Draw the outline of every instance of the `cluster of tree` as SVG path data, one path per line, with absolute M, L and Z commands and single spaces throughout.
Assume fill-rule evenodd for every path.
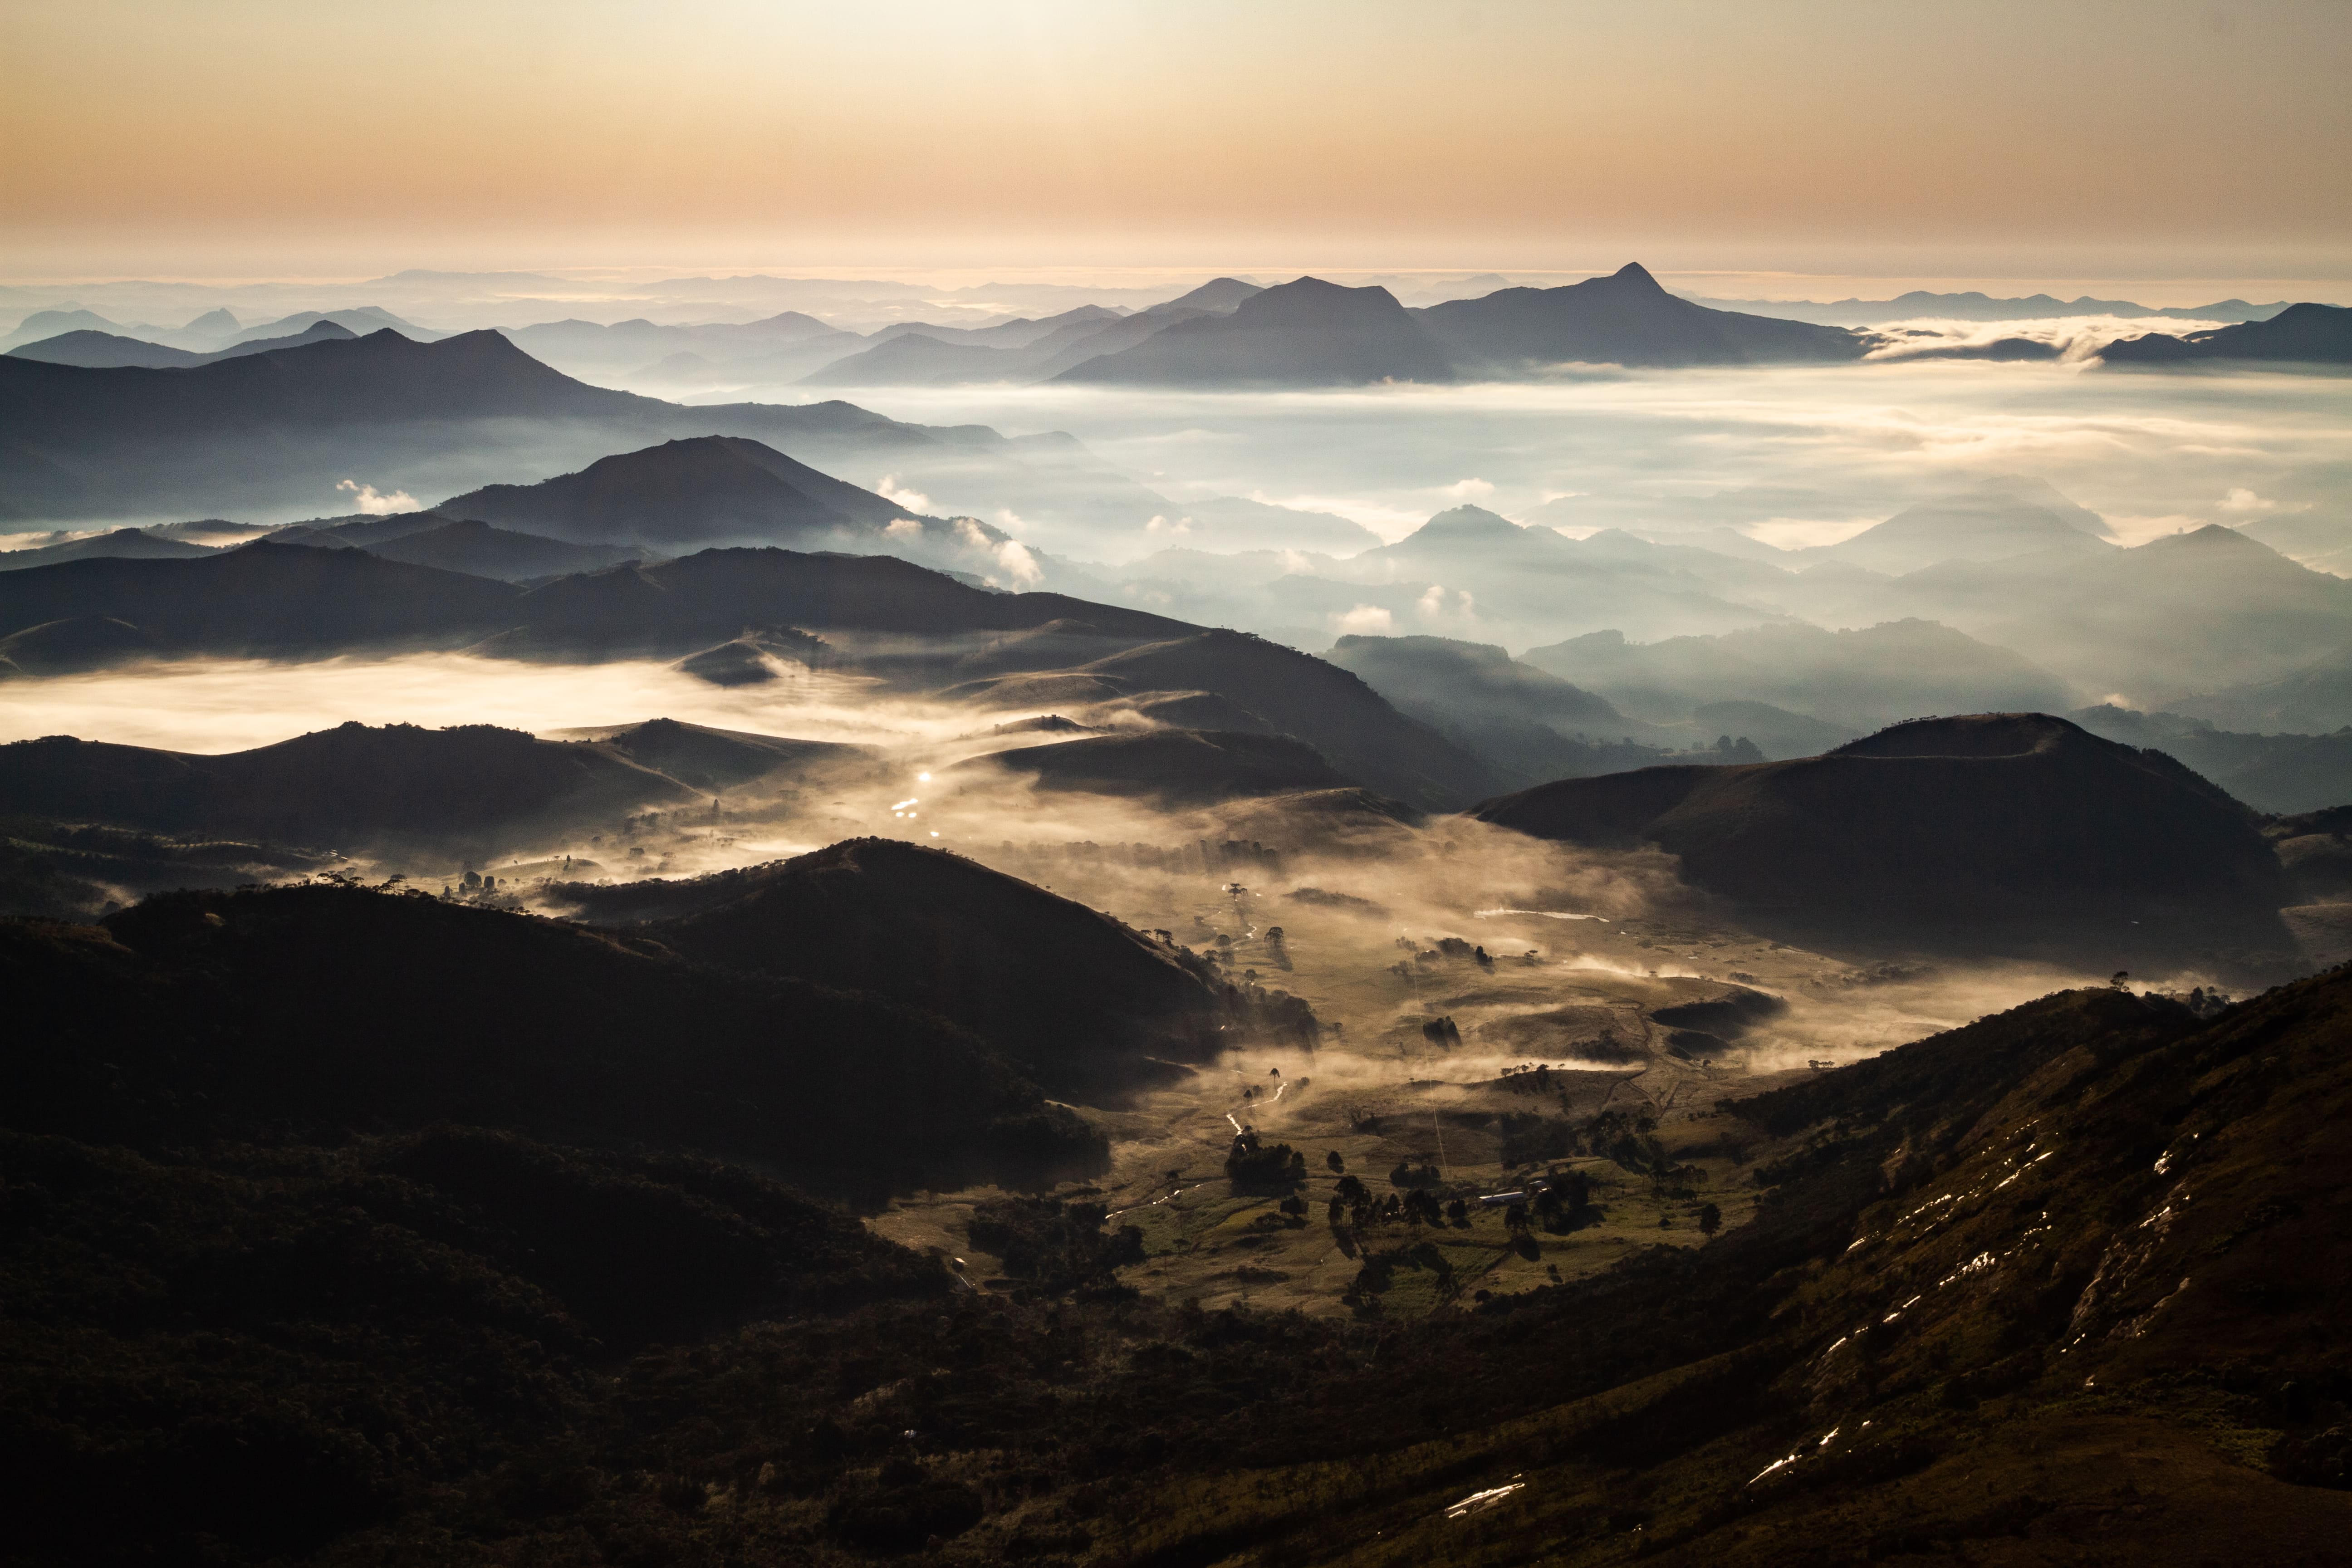
M 1126 1225 L 1107 1232 L 1107 1211 L 1101 1204 L 1015 1195 L 985 1200 L 975 1205 L 967 1231 L 972 1245 L 1002 1258 L 1007 1276 L 1033 1283 L 1050 1296 L 1080 1290 L 1094 1294 L 1116 1289 L 1116 1268 L 1143 1260 L 1143 1234 L 1139 1227 Z
M 1289 1194 L 1306 1182 L 1306 1155 L 1286 1143 L 1265 1144 L 1254 1128 L 1245 1128 L 1234 1138 L 1224 1163 L 1224 1170 L 1236 1193 L 1265 1194 Z

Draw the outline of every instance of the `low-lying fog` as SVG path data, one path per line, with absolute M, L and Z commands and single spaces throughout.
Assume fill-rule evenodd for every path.
M 1254 801 L 1186 810 L 1091 795 L 1034 793 L 1027 784 L 956 764 L 1041 736 L 994 733 L 995 723 L 1022 716 L 876 694 L 861 678 L 814 674 L 726 690 L 648 661 L 551 667 L 439 654 L 307 662 L 191 661 L 14 685 L 0 712 L 0 742 L 51 733 L 205 753 L 245 749 L 343 722 L 496 723 L 560 740 L 572 731 L 666 717 L 711 727 L 866 745 L 871 761 L 771 790 L 727 791 L 723 818 L 692 808 L 551 836 L 518 824 L 508 849 L 481 862 L 528 906 L 540 879 L 694 875 L 801 853 L 849 836 L 877 834 L 953 849 L 1194 947 L 1229 952 L 1233 967 L 1305 995 L 1337 1033 L 1313 1070 L 1366 1082 L 1427 1077 L 1470 1082 L 1529 1061 L 1578 1059 L 1567 1041 L 1607 1013 L 1628 1047 L 1655 1046 L 1642 1011 L 1736 983 L 1787 998 L 1788 1010 L 1757 1021 L 1715 1070 L 1771 1070 L 1874 1052 L 2092 976 L 2032 964 L 1847 963 L 1759 938 L 1679 882 L 1671 858 L 1652 851 L 1598 854 L 1449 816 L 1413 828 L 1381 819 L 1316 820 Z M 468 866 L 357 850 L 359 870 L 436 886 Z M 1440 1052 L 1419 1036 L 1420 1019 L 1453 1017 L 1462 1042 Z M 1578 1028 L 1516 1026 L 1513 1021 L 1580 1008 Z M 1447 937 L 1484 949 L 1492 966 L 1454 954 L 1430 964 Z
M 2118 373 L 2060 363 L 1922 363 L 1564 374 L 1556 382 L 1332 392 L 1175 394 L 1054 386 L 849 389 L 819 395 L 799 387 L 747 385 L 723 394 L 790 403 L 838 395 L 899 419 L 936 425 L 983 422 L 1013 435 L 1059 429 L 1174 501 L 1226 494 L 1341 514 L 1393 541 L 1444 508 L 1466 502 L 1569 530 L 1735 526 L 1782 548 L 1834 542 L 1969 474 L 2020 473 L 2042 478 L 2105 519 L 2119 542 L 2133 543 L 2182 528 L 2342 505 L 2352 497 L 2352 474 L 2340 460 L 2352 437 L 2352 382 L 2337 375 Z M 1174 545 L 1233 551 L 1246 542 L 1187 535 L 1181 515 L 1096 530 L 1044 527 L 978 492 L 929 494 L 934 507 L 980 515 L 1050 551 L 1111 563 Z M 2002 323 L 2022 334 L 2067 323 Z M 871 487 L 889 475 L 841 475 Z

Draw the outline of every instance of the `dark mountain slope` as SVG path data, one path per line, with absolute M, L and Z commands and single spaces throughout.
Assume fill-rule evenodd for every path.
M 716 792 L 742 786 L 783 772 L 799 772 L 816 767 L 854 766 L 872 755 L 866 747 L 718 729 L 661 718 L 633 725 L 565 731 L 565 737 L 599 742 L 602 749 L 698 790 Z
M 2245 322 L 2181 336 L 2151 334 L 2110 343 L 2100 354 L 2108 366 L 2142 367 L 2222 361 L 2352 364 L 2352 308 L 2305 302 L 2292 305 L 2266 321 Z
M 530 485 L 496 485 L 450 499 L 438 510 L 583 543 L 644 542 L 670 549 L 721 542 L 787 542 L 843 529 L 876 531 L 906 515 L 905 508 L 819 472 L 755 440 L 706 436 L 604 458 L 583 470 Z
M 54 363 L 97 368 L 134 367 L 159 368 L 183 367 L 205 363 L 206 355 L 110 332 L 82 328 L 10 349 L 6 356 Z
M 411 532 L 364 548 L 383 558 L 478 577 L 515 581 L 599 569 L 635 557 L 635 553 L 621 545 L 584 545 L 497 528 L 487 522 L 467 520 Z
M 1444 382 L 1453 374 L 1443 353 L 1385 288 L 1349 289 L 1309 277 L 1244 298 L 1229 314 L 1202 316 L 1175 322 L 1134 346 L 1080 363 L 1055 379 L 1067 383 L 1211 387 L 1249 385 L 1353 385 L 1384 381 Z
M 101 558 L 184 560 L 200 558 L 215 552 L 207 546 L 168 538 L 159 538 L 136 528 L 121 528 L 96 536 L 53 544 L 0 552 L 0 572 L 17 571 L 70 561 Z
M 1614 1563 L 1633 1556 L 1678 1568 L 1800 1568 L 1842 1552 L 1858 1561 L 2191 1564 L 2241 1559 L 2319 1568 L 2351 1523 L 2352 1355 L 2338 1309 L 2352 1267 L 2336 1215 L 2352 1190 L 2352 1160 L 2334 1129 L 2352 1110 L 2352 1075 L 2340 1042 L 2352 1022 L 2352 977 L 2340 970 L 2275 991 L 2206 1023 L 2179 1003 L 2113 991 L 2064 992 L 1773 1093 L 1729 1103 L 1721 1127 L 1787 1139 L 1788 1155 L 1759 1168 L 1759 1217 L 1693 1255 L 1634 1257 L 1607 1276 L 1428 1328 L 1417 1344 L 1396 1327 L 1379 1363 L 1390 1403 L 1377 1414 L 1326 1384 L 1312 1421 L 1360 1442 L 1265 1435 L 1293 1450 L 1271 1471 L 1239 1457 L 1205 1477 L 1180 1466 L 1111 1528 L 1106 1560 L 1181 1562 L 1221 1553 L 1296 1563 Z
M 1629 264 L 1613 275 L 1553 289 L 1512 288 L 1476 299 L 1446 301 L 1416 313 L 1424 329 L 1468 372 L 1572 362 L 1662 367 L 1779 362 L 1839 362 L 1858 360 L 1868 348 L 1864 339 L 1843 329 L 1708 309 L 1669 294 L 1638 264 Z
M 992 752 L 958 766 L 957 773 L 964 777 L 998 769 L 1034 779 L 1040 789 L 1150 797 L 1172 805 L 1194 805 L 1291 792 L 1349 787 L 1352 782 L 1331 768 L 1313 747 L 1288 736 L 1170 728 L 1141 734 L 1102 735 Z
M 177 1140 L 256 1137 L 321 1141 L 457 1121 L 596 1142 L 637 1141 L 768 1159 L 837 1192 L 1030 1161 L 1085 1163 L 1093 1137 L 1040 1105 L 1034 1091 L 966 1034 L 877 1001 L 798 982 L 723 976 L 558 922 L 356 889 L 297 887 L 241 892 L 163 895 L 108 919 L 103 932 L 0 925 L 0 955 L 16 1004 L 55 1027 L 44 1040 L 18 1039 L 4 1056 L 8 1125 L 17 1131 L 148 1147 Z
M 2045 714 L 2000 714 L 1904 723 L 1814 759 L 1715 769 L 1671 767 L 1549 784 L 1482 805 L 1479 817 L 1538 837 L 1591 844 L 1652 842 L 1680 856 L 1686 879 L 1733 900 L 1753 918 L 1870 946 L 1918 944 L 1960 951 L 2070 952 L 2091 963 L 2128 968 L 2189 962 L 2193 953 L 2252 963 L 2289 948 L 2274 914 L 2291 897 L 2252 813 L 2162 753 L 2116 745 Z
M 569 577 L 535 588 L 520 599 L 507 624 L 528 626 L 530 646 L 593 654 L 655 647 L 685 652 L 732 637 L 748 626 L 788 626 L 823 632 L 864 632 L 919 640 L 903 657 L 917 670 L 948 669 L 977 635 L 1025 630 L 1059 619 L 1083 621 L 1128 638 L 1178 636 L 1193 628 L 1168 618 L 1044 593 L 1002 594 L 977 588 L 934 571 L 890 557 L 797 552 L 771 549 L 718 549 L 656 565 Z
M 1118 680 L 1133 690 L 1213 691 L 1266 719 L 1285 733 L 1309 743 L 1340 774 L 1412 805 L 1433 809 L 1456 809 L 1492 787 L 1492 773 L 1479 760 L 1424 725 L 1398 712 L 1361 679 L 1331 664 L 1247 634 L 1216 630 L 1139 647 L 1088 663 L 1079 673 Z
M 785 862 L 683 883 L 555 889 L 593 921 L 614 916 L 644 922 L 625 928 L 703 962 L 763 973 L 802 975 L 891 998 L 963 1025 L 1060 1091 L 1118 1096 L 1159 1077 L 1144 1057 L 1200 1063 L 1265 1028 L 1312 1045 L 1313 1019 L 1301 1004 L 1236 992 L 1191 955 L 1147 938 L 1106 915 L 947 852 L 887 839 L 856 839 Z
M 602 743 L 541 742 L 525 733 L 483 725 L 432 730 L 400 724 L 372 729 L 356 721 L 254 750 L 208 756 L 49 736 L 0 746 L 0 813 L 98 823 L 164 833 L 206 832 L 344 847 L 382 839 L 464 844 L 491 834 L 507 835 L 605 821 L 651 805 L 681 805 L 698 799 L 698 793 Z
M 289 653 L 333 651 L 399 643 L 454 646 L 515 621 L 520 591 L 502 583 L 377 558 L 362 551 L 310 549 L 264 541 L 196 560 L 89 559 L 0 574 L 0 634 L 76 616 L 104 616 L 138 626 L 171 651 Z

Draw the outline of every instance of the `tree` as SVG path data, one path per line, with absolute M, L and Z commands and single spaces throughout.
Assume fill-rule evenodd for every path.
M 1328 1152 L 1325 1162 L 1328 1169 L 1336 1174 L 1345 1173 L 1345 1163 L 1340 1153 L 1335 1150 Z
M 1711 1237 L 1719 1229 L 1722 1218 L 1719 1205 L 1710 1202 L 1702 1206 L 1697 1215 L 1698 1225 L 1704 1235 Z

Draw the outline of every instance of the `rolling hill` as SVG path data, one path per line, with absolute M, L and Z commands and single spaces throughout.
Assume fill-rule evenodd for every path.
M 1685 879 L 1728 900 L 1749 920 L 1859 947 L 2064 954 L 2096 965 L 2133 969 L 2209 962 L 2262 973 L 2293 957 L 2275 911 L 2293 900 L 2252 812 L 2168 756 L 2101 741 L 2066 721 L 2038 714 L 1986 714 L 1902 723 L 1812 759 L 1722 768 L 1664 767 L 1548 784 L 1481 805 L 1479 818 L 1540 837 L 1595 845 L 1652 843 L 1680 857 Z
M 2109 367 L 2157 367 L 2210 362 L 2236 362 L 2332 364 L 2352 363 L 2352 308 L 2305 302 L 2292 305 L 2266 320 L 2242 322 L 2186 335 L 2149 334 L 2112 342 L 2101 351 L 2101 361 Z

